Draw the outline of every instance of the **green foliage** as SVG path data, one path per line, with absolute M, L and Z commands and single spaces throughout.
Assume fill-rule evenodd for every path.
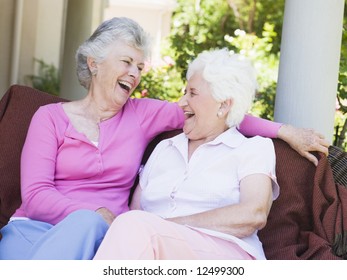
M 161 60 L 159 65 L 152 65 L 150 70 L 143 74 L 140 85 L 137 88 L 134 94 L 136 98 L 147 97 L 159 99 L 166 100 L 174 102 L 178 100 L 182 93 L 182 90 L 184 86 L 184 80 L 182 79 L 180 74 L 175 67 L 174 61 L 170 57 L 166 56 Z
M 273 53 L 273 42 L 277 35 L 277 34 L 274 30 L 274 25 L 265 22 L 262 37 L 259 37 L 254 34 L 250 34 L 238 29 L 235 32 L 235 37 L 227 36 L 226 39 L 237 52 L 242 54 L 249 58 L 253 62 L 258 74 L 258 81 L 259 87 L 252 110 L 253 115 L 256 115 L 268 119 L 273 119 L 276 87 L 279 61 L 279 53 Z
M 248 34 L 253 34 L 258 37 L 262 37 L 265 24 L 271 24 L 275 34 L 280 34 L 282 27 L 284 0 L 277 1 L 267 0 L 260 1 L 248 0 L 178 0 L 179 5 L 174 14 L 172 20 L 172 31 L 169 39 L 170 43 L 171 53 L 167 53 L 176 61 L 177 67 L 184 78 L 187 64 L 199 53 L 205 50 L 218 48 L 231 47 L 225 39 L 226 36 L 233 36 L 235 30 L 239 29 L 243 30 Z M 280 37 L 276 36 L 272 38 L 272 53 L 279 53 Z M 269 11 L 274 12 L 269 15 Z
M 38 64 L 38 75 L 28 75 L 27 77 L 30 81 L 31 82 L 33 87 L 39 90 L 58 96 L 60 91 L 60 78 L 58 69 L 52 64 L 48 64 L 43 61 L 44 60 L 36 59 L 35 57 L 34 62 Z
M 143 96 L 162 99 L 177 100 L 181 95 L 188 64 L 197 54 L 205 50 L 220 48 L 225 48 L 242 53 L 253 61 L 258 71 L 259 90 L 252 110 L 253 114 L 269 119 L 273 119 L 273 110 L 276 86 L 279 55 L 278 49 L 279 43 L 277 30 L 281 27 L 281 20 L 283 16 L 283 0 L 279 1 L 276 5 L 270 0 L 262 1 L 262 5 L 256 1 L 245 0 L 241 1 L 211 0 L 178 0 L 178 6 L 173 16 L 171 34 L 162 47 L 162 56 L 171 58 L 173 62 L 168 64 L 164 63 L 152 67 L 150 71 L 144 74 L 135 96 L 139 97 Z M 246 25 L 255 32 L 245 32 L 239 28 Z M 272 17 L 267 14 L 267 9 L 275 10 L 276 12 Z M 256 13 L 253 13 L 253 2 L 257 2 Z M 260 26 L 247 24 L 249 22 L 253 22 Z M 232 8 L 229 3 L 235 3 Z
M 170 49 L 166 50 L 167 54 L 171 56 L 176 62 L 176 67 L 184 79 L 186 70 L 188 64 L 196 55 L 204 50 L 227 47 L 228 43 L 224 40 L 224 36 L 235 29 L 236 24 L 235 19 L 232 15 L 232 11 L 225 0 L 208 0 L 202 1 L 186 0 L 188 1 L 178 0 L 179 5 L 172 18 L 172 29 L 169 41 Z
M 263 34 L 264 26 L 267 24 L 272 24 L 274 33 L 276 33 L 276 37 L 273 37 L 272 48 L 272 53 L 278 53 L 280 50 L 281 35 L 283 22 L 284 8 L 285 0 L 272 1 L 274 0 L 263 0 L 259 1 L 253 0 L 257 3 L 256 5 L 257 9 L 254 21 L 254 30 L 250 31 L 256 33 L 260 38 Z
M 343 29 L 341 50 L 340 65 L 338 81 L 337 93 L 337 97 L 338 103 L 336 112 L 335 117 L 335 136 L 334 145 L 338 146 L 346 150 L 347 150 L 347 143 L 346 139 L 347 127 L 347 4 L 345 1 L 344 18 L 344 25 Z

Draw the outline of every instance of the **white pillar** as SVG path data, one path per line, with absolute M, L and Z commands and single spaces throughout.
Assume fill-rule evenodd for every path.
M 300 127 L 312 128 L 324 134 L 328 140 L 332 141 L 334 126 L 334 118 L 338 75 L 342 33 L 344 0 L 286 0 L 283 25 L 279 73 L 275 106 L 275 121 L 287 123 Z

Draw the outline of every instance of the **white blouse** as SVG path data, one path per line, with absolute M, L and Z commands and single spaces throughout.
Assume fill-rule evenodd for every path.
M 140 175 L 140 184 L 142 189 L 141 202 L 142 209 L 166 218 L 189 215 L 229 205 L 238 203 L 240 196 L 240 181 L 245 177 L 252 174 L 264 174 L 272 178 L 273 194 L 273 200 L 279 196 L 279 188 L 275 174 L 275 151 L 271 139 L 260 137 L 246 138 L 234 128 L 230 128 L 211 142 L 198 146 L 188 162 L 188 139 L 183 133 L 159 143 L 151 155 Z M 207 229 L 193 228 L 214 236 L 235 242 L 246 251 L 257 259 L 265 259 L 262 245 L 257 236 L 257 232 L 248 237 L 240 239 L 231 235 Z

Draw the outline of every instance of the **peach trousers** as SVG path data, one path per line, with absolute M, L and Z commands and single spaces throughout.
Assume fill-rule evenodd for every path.
M 135 210 L 123 214 L 117 217 L 111 225 L 94 258 L 101 260 L 111 259 L 116 260 L 148 260 L 152 259 L 171 260 L 183 260 L 224 259 L 226 260 L 231 259 L 238 260 L 245 259 L 249 260 L 254 258 L 234 243 L 215 237 L 203 233 L 173 222 L 167 221 L 153 214 L 147 212 Z

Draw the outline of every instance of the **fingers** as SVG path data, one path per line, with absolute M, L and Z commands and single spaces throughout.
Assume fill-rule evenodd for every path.
M 318 143 L 323 146 L 327 147 L 331 146 L 330 145 L 329 141 L 326 140 L 324 135 L 320 134 L 322 133 L 315 132 L 316 136 L 318 139 Z
M 307 151 L 315 151 L 320 152 L 326 155 L 327 156 L 329 152 L 329 151 L 328 147 L 329 149 L 330 144 L 327 144 L 323 142 L 315 142 L 314 144 L 310 145 L 307 149 Z
M 316 166 L 318 165 L 318 159 L 312 154 L 308 152 L 306 152 L 302 155 L 306 158 Z
M 328 149 L 330 145 L 330 144 L 325 138 L 322 134 L 319 133 L 312 130 L 311 129 L 311 134 L 309 137 L 310 140 L 311 138 L 311 142 L 307 145 L 307 151 L 316 151 L 324 153 L 326 155 L 328 155 Z
M 320 145 L 318 145 L 315 150 L 319 152 L 321 152 L 325 154 L 327 157 L 329 152 L 329 151 L 328 147 Z
M 115 215 L 108 209 L 104 207 L 100 208 L 95 211 L 100 214 L 106 222 L 110 225 L 113 221 L 115 219 Z
M 328 149 L 329 148 L 331 144 L 330 145 L 329 141 L 327 141 L 324 137 L 323 139 L 319 139 L 319 144 L 324 147 Z
M 329 147 L 331 144 L 325 139 L 320 139 L 319 144 L 327 148 L 329 148 Z
M 286 142 L 295 150 L 301 155 L 308 159 L 310 161 L 316 166 L 318 165 L 318 160 L 311 152 L 317 151 L 322 153 L 328 156 L 330 143 L 326 140 L 324 135 L 312 129 L 302 128 L 297 128 L 290 125 L 283 125 L 280 129 L 278 133 L 278 137 Z
M 314 132 L 313 133 L 317 135 L 317 137 L 321 139 L 325 139 L 325 136 L 322 134 L 313 130 L 310 130 Z

